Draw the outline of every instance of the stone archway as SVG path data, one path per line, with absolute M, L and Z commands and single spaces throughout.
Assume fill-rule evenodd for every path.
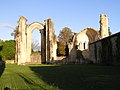
M 43 64 L 47 62 L 51 62 L 49 61 L 52 60 L 53 57 L 55 60 L 56 56 L 56 52 L 57 46 L 56 37 L 54 31 L 54 26 L 52 20 L 50 19 L 45 20 L 45 24 L 40 24 L 42 23 L 35 22 L 31 24 L 26 24 L 27 20 L 26 18 L 22 16 L 22 18 L 21 16 L 18 22 L 18 26 L 16 36 L 16 49 L 15 62 L 18 64 L 23 64 L 28 63 L 32 60 L 30 60 L 31 50 L 31 36 L 32 32 L 34 29 L 38 29 L 40 31 L 41 35 L 41 61 L 42 59 L 41 63 Z
M 38 29 L 40 31 L 41 35 L 41 49 L 42 47 L 41 52 L 45 53 L 45 39 L 44 30 L 44 25 L 41 24 L 37 22 L 35 22 L 27 26 L 26 37 L 26 47 L 27 55 L 26 53 L 27 59 L 26 58 L 27 62 L 28 62 L 32 61 L 30 60 L 31 50 L 31 39 L 33 30 Z M 45 55 L 44 53 L 44 57 L 43 55 L 41 60 L 44 60 L 44 64 L 45 63 L 45 59 L 42 59 L 46 56 Z M 43 64 L 43 61 L 42 62 Z

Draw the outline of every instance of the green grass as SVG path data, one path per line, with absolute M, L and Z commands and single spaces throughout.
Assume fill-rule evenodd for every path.
M 24 66 L 10 65 L 6 65 L 6 67 L 1 75 L 0 80 L 0 90 L 2 90 L 6 87 L 8 87 L 13 90 L 14 89 L 21 89 L 32 90 L 59 90 L 57 89 L 66 90 L 120 90 L 120 66 L 109 66 L 91 65 L 81 65 L 78 64 L 74 65 L 30 65 Z
M 14 90 L 18 89 L 23 90 L 23 89 L 28 90 L 47 90 L 45 89 L 50 90 L 55 90 L 58 88 L 52 85 L 49 85 L 41 79 L 41 77 L 39 76 L 28 67 L 30 66 L 24 66 L 10 65 L 6 65 L 6 67 L 0 79 L 0 90 L 4 90 L 5 87 L 7 87 L 11 89 L 11 90 L 16 89 Z

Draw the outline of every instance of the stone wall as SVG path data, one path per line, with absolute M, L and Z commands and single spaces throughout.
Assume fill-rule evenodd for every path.
M 15 60 L 5 60 L 5 64 L 14 64 L 15 62 Z
M 41 57 L 40 53 L 35 53 L 37 54 L 33 54 L 30 56 L 31 60 L 30 63 L 35 64 L 35 63 L 40 64 L 42 64 Z
M 93 61 L 94 63 L 105 64 L 120 65 L 120 32 L 115 34 L 100 40 L 89 44 L 89 50 L 90 54 L 89 59 Z

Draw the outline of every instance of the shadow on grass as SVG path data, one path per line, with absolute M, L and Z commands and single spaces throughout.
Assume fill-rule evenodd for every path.
M 74 75 L 72 71 L 70 71 L 70 68 L 63 66 L 37 66 L 33 67 L 34 66 L 30 67 L 32 71 L 36 72 L 38 76 L 43 78 L 42 79 L 46 82 L 51 85 L 54 85 L 63 90 L 73 89 L 72 88 L 75 90 L 75 88 L 78 88 L 79 87 L 79 83 L 77 79 L 79 78 L 75 77 L 74 76 Z
M 1 76 L 4 71 L 5 66 L 5 62 L 2 60 L 2 56 L 0 54 L 0 78 Z M 3 46 L 0 46 L 0 51 L 2 51 Z
M 6 62 L 2 61 L 2 57 L 0 55 L 0 77 L 1 77 L 3 72 L 4 72 L 5 67 L 5 63 Z
M 88 65 L 62 65 L 60 66 L 30 66 L 31 70 L 33 71 L 46 82 L 51 85 L 54 85 L 63 90 L 75 90 L 82 89 L 93 90 L 93 89 L 97 90 L 101 90 L 106 89 L 106 90 L 110 89 L 114 89 L 115 90 L 120 89 L 119 82 L 120 84 L 120 71 L 119 73 L 120 67 L 104 66 Z
M 5 64 L 1 64 L 3 65 L 0 65 L 0 77 L 1 77 L 3 73 L 5 68 Z

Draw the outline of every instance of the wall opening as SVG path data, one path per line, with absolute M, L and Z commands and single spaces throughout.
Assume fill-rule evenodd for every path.
M 37 29 L 33 30 L 32 35 L 31 39 L 32 37 L 31 42 L 31 63 L 41 63 L 41 35 L 40 30 Z
M 83 48 L 86 49 L 86 43 L 83 43 Z

